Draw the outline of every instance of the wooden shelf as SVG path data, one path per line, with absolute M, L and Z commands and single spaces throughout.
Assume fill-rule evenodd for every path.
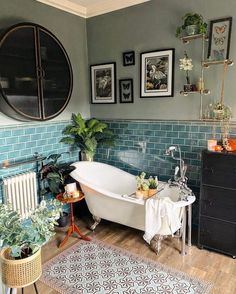
M 201 94 L 208 95 L 210 94 L 210 90 L 209 89 L 205 89 L 202 91 L 182 91 L 184 90 L 180 91 L 181 96 L 182 95 L 187 96 L 193 94 Z
M 226 64 L 230 66 L 233 65 L 233 60 L 231 59 L 227 59 L 223 60 L 216 60 L 202 61 L 202 66 L 206 68 L 207 68 L 212 65 Z
M 185 44 L 187 44 L 191 41 L 197 39 L 204 38 L 206 42 L 207 40 L 208 42 L 208 37 L 204 34 L 198 34 L 194 35 L 186 36 L 181 37 L 182 42 Z

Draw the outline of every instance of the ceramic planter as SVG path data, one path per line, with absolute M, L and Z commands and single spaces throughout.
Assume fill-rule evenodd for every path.
M 190 25 L 185 27 L 185 32 L 187 36 L 198 34 L 199 30 L 197 25 Z

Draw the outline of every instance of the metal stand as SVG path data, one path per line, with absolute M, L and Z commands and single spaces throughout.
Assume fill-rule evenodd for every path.
M 36 294 L 39 294 L 36 284 L 36 283 L 37 282 L 33 283 Z M 14 288 L 10 288 L 10 294 L 14 293 L 13 292 L 12 293 L 13 289 Z M 23 287 L 21 292 L 23 293 L 21 294 L 24 294 L 24 289 Z

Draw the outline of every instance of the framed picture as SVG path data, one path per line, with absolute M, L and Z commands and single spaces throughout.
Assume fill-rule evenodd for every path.
M 141 67 L 140 72 L 141 77 L 140 78 L 140 89 L 141 93 L 140 94 L 142 98 L 155 97 L 173 97 L 174 73 L 174 57 L 175 51 L 172 47 L 171 49 L 159 50 L 148 52 L 141 53 L 140 58 L 140 63 Z
M 91 103 L 94 104 L 112 104 L 116 103 L 116 63 L 114 62 L 112 63 L 102 64 L 92 65 L 90 66 L 91 82 Z
M 230 40 L 231 36 L 232 18 L 233 17 L 228 17 L 230 18 L 226 18 L 214 20 L 213 19 L 210 23 L 209 43 L 208 52 L 208 59 L 213 60 L 224 60 L 229 58 Z
M 120 103 L 133 103 L 133 79 L 122 79 L 120 80 L 119 81 L 119 87 L 120 99 Z
M 126 66 L 135 65 L 135 53 L 134 51 L 130 51 L 128 52 L 124 52 L 123 55 L 123 66 Z

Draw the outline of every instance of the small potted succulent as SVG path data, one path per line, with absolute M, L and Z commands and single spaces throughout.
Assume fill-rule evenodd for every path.
M 187 13 L 182 17 L 183 23 L 183 24 L 176 29 L 176 37 L 180 37 L 183 33 L 184 34 L 188 36 L 190 35 L 201 34 L 206 34 L 207 30 L 207 24 L 208 23 L 204 22 L 202 15 L 195 13 Z
M 147 199 L 147 198 L 152 196 L 157 193 L 157 189 L 158 183 L 157 177 L 153 178 L 153 177 L 148 178 L 150 179 L 145 179 L 146 174 L 147 173 L 143 172 L 138 176 L 136 176 L 137 186 L 136 197 L 139 198 Z
M 148 180 L 149 184 L 149 191 L 148 196 L 150 197 L 156 194 L 157 193 L 158 181 L 157 177 L 153 178 L 154 177 L 150 177 Z

